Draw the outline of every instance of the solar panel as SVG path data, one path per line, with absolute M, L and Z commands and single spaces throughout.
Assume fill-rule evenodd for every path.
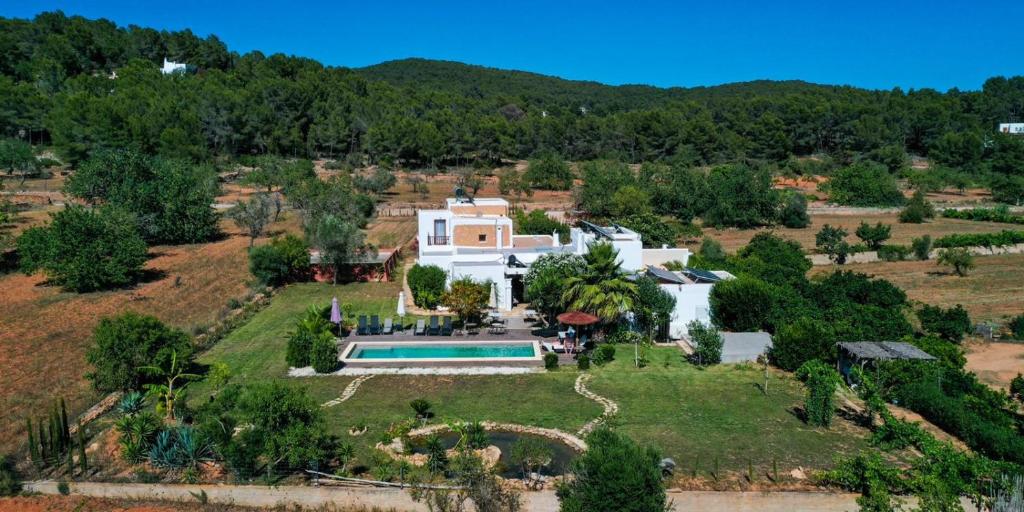
M 647 266 L 647 274 L 655 278 L 672 283 L 681 284 L 685 284 L 685 281 L 680 277 L 674 273 L 654 266 Z
M 686 267 L 683 271 L 683 273 L 695 281 L 714 282 L 721 281 L 721 278 L 713 273 L 705 270 Z

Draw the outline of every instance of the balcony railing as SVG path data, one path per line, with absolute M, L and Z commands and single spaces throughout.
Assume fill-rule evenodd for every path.
M 440 236 L 436 235 L 432 236 L 428 235 L 427 238 L 427 245 L 449 245 L 450 241 L 450 237 L 446 236 Z

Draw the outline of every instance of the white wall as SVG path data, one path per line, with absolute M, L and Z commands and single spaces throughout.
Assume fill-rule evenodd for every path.
M 660 284 L 661 288 L 673 296 L 677 300 L 669 328 L 669 336 L 674 339 L 681 339 L 688 335 L 687 325 L 692 321 L 697 320 L 705 324 L 710 324 L 710 318 L 709 297 L 713 283 L 702 283 L 698 284 Z

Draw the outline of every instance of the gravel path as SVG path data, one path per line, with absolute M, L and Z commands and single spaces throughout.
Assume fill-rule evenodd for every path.
M 601 415 L 585 424 L 577 433 L 577 436 L 584 437 L 601 423 L 618 412 L 618 404 L 611 400 L 596 394 L 587 389 L 585 385 L 587 381 L 591 378 L 591 374 L 583 373 L 576 379 L 574 387 L 576 392 L 582 396 L 595 401 L 602 405 L 604 409 Z

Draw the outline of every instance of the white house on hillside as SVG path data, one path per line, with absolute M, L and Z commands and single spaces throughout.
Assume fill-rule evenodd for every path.
M 161 74 L 185 73 L 187 70 L 187 64 L 170 61 L 165 57 L 163 61 L 163 65 L 161 69 Z
M 418 210 L 418 264 L 435 265 L 446 271 L 449 280 L 468 277 L 478 281 L 488 280 L 496 284 L 499 310 L 511 310 L 514 305 L 524 300 L 523 277 L 532 263 L 543 254 L 558 253 L 585 254 L 593 242 L 610 242 L 618 252 L 622 270 L 633 273 L 648 272 L 670 261 L 677 261 L 686 265 L 691 253 L 685 248 L 646 249 L 642 247 L 641 234 L 620 226 L 599 226 L 585 222 L 571 229 L 568 243 L 562 244 L 557 235 L 518 235 L 514 233 L 508 202 L 500 198 L 478 198 L 459 197 L 446 199 L 445 209 Z M 691 278 L 660 270 L 673 278 L 673 282 L 662 282 L 662 287 L 677 297 L 676 316 L 671 323 L 670 334 L 677 338 L 685 334 L 685 325 L 694 319 L 705 321 L 709 318 L 707 298 L 713 283 L 704 278 Z M 711 274 L 721 279 L 732 278 L 726 271 Z

